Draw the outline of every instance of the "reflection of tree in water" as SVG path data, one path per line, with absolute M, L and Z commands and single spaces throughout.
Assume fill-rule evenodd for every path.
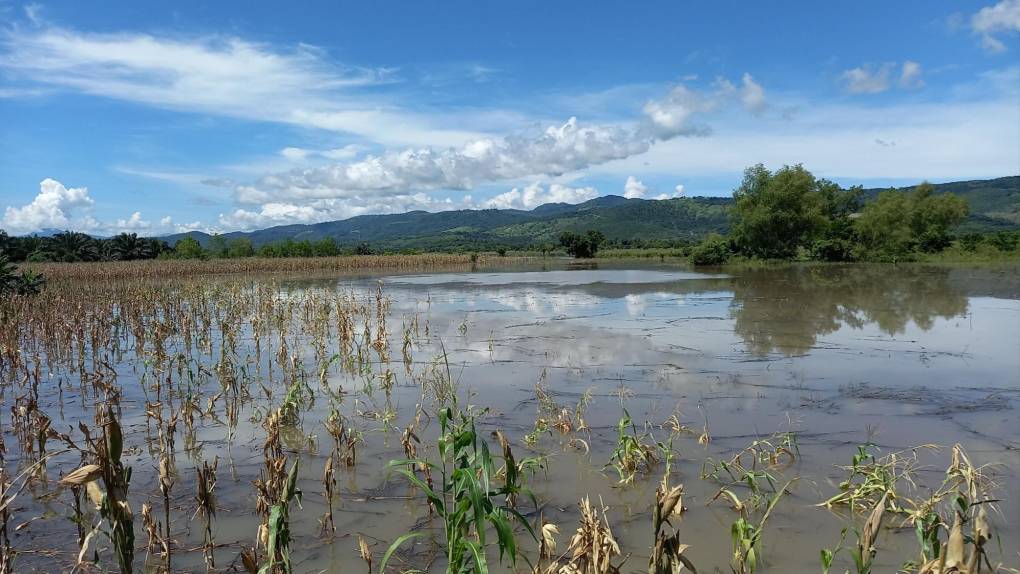
M 948 271 L 944 269 L 854 265 L 850 266 L 820 266 L 748 271 L 733 279 L 734 300 L 731 309 L 735 322 L 734 328 L 752 353 L 763 356 L 776 350 L 788 355 L 804 353 L 814 346 L 818 336 L 834 332 L 844 325 L 859 329 L 872 322 L 888 335 L 902 334 L 911 320 L 923 330 L 930 330 L 936 318 L 948 318 L 967 313 L 968 298 L 948 284 Z

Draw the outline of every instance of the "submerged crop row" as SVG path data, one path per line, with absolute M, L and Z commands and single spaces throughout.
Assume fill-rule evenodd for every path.
M 740 448 L 709 451 L 714 434 L 706 416 L 693 423 L 679 410 L 664 420 L 634 420 L 627 390 L 585 393 L 566 402 L 543 378 L 526 384 L 537 408 L 525 426 L 510 424 L 501 413 L 514 405 L 491 404 L 457 373 L 453 346 L 472 347 L 468 324 L 434 324 L 427 296 L 399 314 L 380 286 L 294 288 L 270 281 L 104 285 L 70 280 L 56 283 L 36 297 L 9 297 L 0 302 L 0 380 L 4 406 L 0 447 L 0 573 L 36 571 L 243 571 L 258 573 L 322 571 L 323 553 L 334 552 L 349 570 L 360 560 L 369 572 L 412 571 L 485 572 L 496 566 L 548 574 L 602 574 L 622 571 L 751 573 L 762 571 L 792 542 L 783 534 L 784 509 L 793 505 L 838 517 L 844 525 L 840 536 L 813 550 L 819 571 L 846 570 L 861 574 L 895 558 L 903 572 L 929 573 L 1014 571 L 999 563 L 1017 558 L 996 535 L 996 524 L 1006 519 L 993 466 L 974 464 L 960 444 L 948 449 L 949 465 L 932 472 L 938 447 L 930 445 L 888 453 L 869 443 L 850 450 L 825 498 L 808 499 L 799 433 L 794 429 L 752 439 Z M 542 495 L 553 466 L 566 463 L 567 452 L 600 473 L 607 490 L 634 494 L 629 509 L 577 491 L 573 509 L 555 510 Z M 723 561 L 701 561 L 685 535 L 693 529 L 712 530 L 729 548 Z M 603 428 L 588 423 L 594 400 L 618 401 L 618 424 Z M 351 525 L 370 519 L 393 522 L 383 539 Z M 696 522 L 694 505 L 721 510 L 726 523 Z M 686 460 L 702 470 L 696 477 L 676 470 Z M 901 556 L 904 535 L 911 541 L 909 554 Z M 691 495 L 694 482 L 710 495 Z M 629 544 L 616 533 L 626 528 Z
M 142 280 L 150 278 L 176 278 L 188 276 L 230 274 L 298 273 L 319 271 L 356 273 L 360 271 L 380 269 L 425 269 L 468 268 L 472 265 L 485 265 L 495 260 L 494 256 L 464 253 L 424 253 L 409 255 L 358 255 L 323 257 L 289 258 L 273 258 L 257 257 L 237 259 L 215 259 L 209 260 L 191 259 L 111 261 L 102 263 L 34 263 L 23 266 L 52 280 L 99 280 L 122 279 Z M 516 258 L 499 257 L 498 261 L 503 264 Z

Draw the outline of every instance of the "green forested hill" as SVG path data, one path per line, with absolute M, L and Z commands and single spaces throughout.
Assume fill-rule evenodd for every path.
M 578 205 L 546 204 L 531 211 L 513 210 L 462 210 L 433 213 L 419 211 L 390 215 L 371 215 L 315 224 L 282 226 L 244 233 L 238 232 L 225 234 L 225 238 L 248 237 L 256 247 L 283 240 L 316 240 L 331 237 L 343 246 L 367 242 L 375 249 L 391 250 L 408 249 L 435 250 L 488 249 L 503 246 L 520 248 L 554 244 L 562 231 L 600 230 L 614 243 L 696 240 L 710 232 L 724 232 L 728 229 L 731 198 L 698 197 L 662 200 L 627 199 L 617 196 L 603 196 Z M 961 227 L 963 231 L 989 231 L 1020 228 L 1020 175 L 996 179 L 936 184 L 937 192 L 954 192 L 969 201 L 971 215 Z M 883 189 L 869 189 L 864 192 L 865 200 L 873 199 Z M 209 240 L 207 233 L 191 232 L 204 246 Z M 184 236 L 179 234 L 164 238 L 172 244 Z

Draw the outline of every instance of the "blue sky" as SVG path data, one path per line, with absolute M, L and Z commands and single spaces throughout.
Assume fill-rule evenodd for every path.
M 191 229 L 222 231 L 346 218 L 357 214 L 487 207 L 530 208 L 549 201 L 576 202 L 608 194 L 650 198 L 731 194 L 746 166 L 802 163 L 817 175 L 848 185 L 889 186 L 1020 174 L 1020 0 L 825 3 L 813 2 L 441 2 L 304 3 L 144 2 L 48 2 L 28 4 L 0 0 L 0 227 L 17 234 L 51 226 L 104 234 L 127 230 L 151 235 Z

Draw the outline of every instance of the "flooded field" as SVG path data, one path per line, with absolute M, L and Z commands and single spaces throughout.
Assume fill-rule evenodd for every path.
M 1014 267 L 802 266 L 701 273 L 666 265 L 608 263 L 581 267 L 559 262 L 515 269 L 368 276 L 224 277 L 135 283 L 59 282 L 38 297 L 5 303 L 0 314 L 4 496 L 3 556 L 13 572 L 98 571 L 167 571 L 281 571 L 288 559 L 293 572 L 379 572 L 390 544 L 412 533 L 388 558 L 387 571 L 446 570 L 452 531 L 443 520 L 460 508 L 444 491 L 442 476 L 462 463 L 490 495 L 464 487 L 473 509 L 492 513 L 484 544 L 470 527 L 462 532 L 467 548 L 483 546 L 491 570 L 647 573 L 653 553 L 659 566 L 678 555 L 702 572 L 820 572 L 822 549 L 835 551 L 831 572 L 855 571 L 854 554 L 869 555 L 873 572 L 918 571 L 938 556 L 957 520 L 963 560 L 984 562 L 983 571 L 1020 567 L 1020 416 L 1020 269 Z M 508 534 L 512 528 L 517 565 L 498 549 Z M 595 546 L 602 564 L 589 563 Z

